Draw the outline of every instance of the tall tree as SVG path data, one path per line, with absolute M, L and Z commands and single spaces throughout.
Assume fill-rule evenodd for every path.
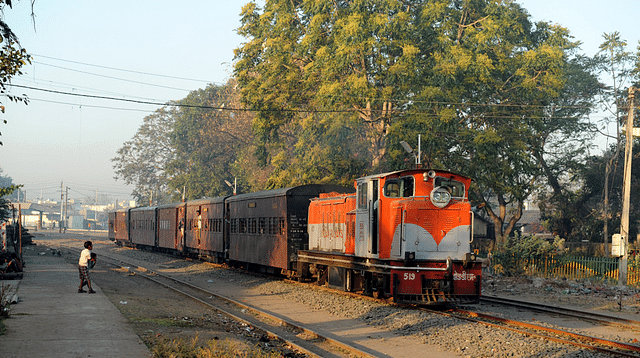
M 245 105 L 257 111 L 254 126 L 258 133 L 265 160 L 302 157 L 324 156 L 338 158 L 346 164 L 354 156 L 368 159 L 370 167 L 378 170 L 387 155 L 387 132 L 391 123 L 403 115 L 395 99 L 407 100 L 415 89 L 414 83 L 420 80 L 421 69 L 426 68 L 420 60 L 421 51 L 428 52 L 428 42 L 436 38 L 430 28 L 420 27 L 422 1 L 406 2 L 391 0 L 352 2 L 336 2 L 268 0 L 262 10 L 254 3 L 247 4 L 242 13 L 242 25 L 238 32 L 249 40 L 236 53 L 235 74 L 238 80 Z M 306 153 L 286 152 L 293 147 L 287 140 L 297 142 L 298 134 L 311 131 L 329 117 L 336 124 L 331 127 L 353 128 L 338 135 L 356 144 L 353 150 L 346 147 L 339 153 L 316 153 L 315 146 L 308 148 Z M 317 173 L 318 179 L 327 178 L 321 173 Z M 362 168 L 361 164 L 355 163 L 355 168 Z M 325 148 L 333 143 L 324 143 Z
M 134 136 L 132 140 L 125 142 L 117 152 L 117 156 L 111 159 L 116 174 L 115 179 L 122 179 L 128 185 L 135 185 L 132 195 L 139 204 L 146 205 L 161 204 L 170 202 L 173 194 L 168 185 L 169 180 L 166 170 L 167 164 L 174 159 L 175 153 L 170 140 L 170 134 L 173 129 L 175 110 L 168 105 L 157 110 L 152 114 L 145 117 L 143 123 Z
M 238 186 L 240 191 L 260 185 L 250 178 L 255 167 L 233 166 L 240 161 L 251 162 L 251 157 L 246 153 L 252 147 L 251 118 L 250 112 L 238 110 L 239 104 L 234 80 L 222 86 L 209 85 L 204 89 L 193 91 L 184 99 L 177 103 L 174 128 L 171 134 L 171 142 L 175 150 L 175 159 L 166 167 L 171 175 L 170 186 L 180 191 L 186 190 L 186 198 L 191 199 L 229 194 L 230 190 L 225 181 L 231 182 L 234 178 L 243 174 Z M 262 177 L 257 169 L 255 170 L 256 178 Z
M 603 86 L 600 93 L 601 97 L 600 104 L 608 115 L 601 121 L 602 129 L 607 139 L 611 139 L 615 142 L 614 151 L 608 157 L 609 159 L 606 164 L 604 176 L 602 217 L 604 222 L 603 233 L 603 241 L 605 245 L 605 254 L 608 254 L 609 226 L 610 213 L 613 209 L 610 198 L 613 182 L 609 180 L 617 175 L 618 170 L 624 169 L 619 167 L 620 152 L 623 152 L 624 138 L 621 127 L 624 116 L 624 105 L 626 98 L 625 84 L 629 82 L 633 58 L 631 53 L 626 50 L 627 42 L 622 39 L 619 31 L 603 35 L 604 41 L 600 46 L 600 50 L 596 57 L 600 65 L 600 70 L 608 79 L 609 86 Z M 606 128 L 614 124 L 615 131 L 613 135 L 609 134 Z
M 473 198 L 484 205 L 484 210 L 493 221 L 497 243 L 504 243 L 521 217 L 525 201 L 545 184 L 550 186 L 558 203 L 565 203 L 566 187 L 561 184 L 564 175 L 586 152 L 593 133 L 585 116 L 589 113 L 594 92 L 591 88 L 597 81 L 584 60 L 574 57 L 578 44 L 571 41 L 567 30 L 559 26 L 541 22 L 534 24 L 530 22 L 528 14 L 515 3 L 488 2 L 478 7 L 479 2 L 470 2 L 460 7 L 453 17 L 461 19 L 457 26 L 456 36 L 443 51 L 440 74 L 449 78 L 456 76 L 464 78 L 462 85 L 449 81 L 443 92 L 447 101 L 457 103 L 456 120 L 462 125 L 457 134 L 464 139 L 455 144 L 452 151 L 458 166 L 474 177 L 477 185 L 472 188 Z M 480 106 L 466 103 L 483 103 Z

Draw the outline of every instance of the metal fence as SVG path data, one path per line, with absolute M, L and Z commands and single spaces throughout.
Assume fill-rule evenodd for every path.
M 608 282 L 617 283 L 619 274 L 619 259 L 606 257 L 585 257 L 553 256 L 523 259 L 514 258 L 513 256 L 496 254 L 492 260 L 493 270 L 497 273 L 523 274 L 536 277 L 553 278 L 564 278 L 570 280 L 581 280 L 586 279 L 608 281 Z M 630 285 L 640 286 L 640 257 L 630 256 L 628 260 L 627 279 L 627 284 Z

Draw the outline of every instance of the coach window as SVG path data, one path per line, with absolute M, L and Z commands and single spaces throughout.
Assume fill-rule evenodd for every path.
M 238 219 L 232 219 L 230 223 L 230 232 L 233 233 L 238 233 Z
M 258 219 L 258 233 L 260 234 L 264 234 L 268 231 L 267 230 L 266 218 L 262 217 Z
M 247 231 L 246 219 L 244 218 L 240 218 L 239 221 L 239 225 L 238 232 L 241 233 L 246 233 Z

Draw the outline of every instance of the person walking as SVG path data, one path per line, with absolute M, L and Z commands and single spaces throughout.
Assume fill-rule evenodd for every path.
M 83 287 L 86 284 L 89 290 L 88 293 L 96 293 L 92 288 L 89 273 L 89 262 L 96 259 L 91 257 L 92 243 L 91 241 L 86 241 L 84 244 L 85 249 L 81 253 L 78 266 L 79 270 L 80 285 L 78 289 L 78 293 L 84 293 Z

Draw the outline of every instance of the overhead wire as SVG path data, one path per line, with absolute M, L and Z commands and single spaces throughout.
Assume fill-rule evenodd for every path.
M 451 102 L 429 101 L 420 100 L 413 98 L 411 100 L 403 99 L 371 99 L 375 101 L 406 102 L 405 103 L 448 106 L 481 107 L 518 108 L 529 109 L 540 109 L 545 107 L 545 105 L 524 104 L 510 103 L 461 103 Z M 339 113 L 358 112 L 358 109 L 330 109 L 326 110 L 318 109 L 314 110 L 308 109 L 283 108 L 271 109 L 232 108 L 221 106 L 189 105 L 175 102 L 171 105 L 178 107 L 182 107 L 231 111 L 248 111 L 252 112 L 265 111 L 276 112 L 274 111 L 287 112 L 312 113 Z M 13 84 L 14 87 L 22 88 L 59 94 L 73 96 L 106 100 L 121 101 L 140 104 L 164 106 L 170 101 L 165 102 L 147 99 L 134 99 L 84 94 L 53 90 L 46 89 L 30 86 Z M 38 57 L 86 66 L 130 73 L 166 78 L 205 83 L 216 83 L 211 81 L 169 75 L 157 74 L 140 71 L 124 69 L 58 58 L 44 55 L 33 54 L 34 57 Z M 104 75 L 50 64 L 37 61 L 33 61 L 39 64 L 90 75 L 98 76 L 116 80 L 157 87 L 185 91 L 191 90 L 180 88 L 167 86 Z M 562 108 L 587 109 L 591 106 L 569 105 Z M 412 113 L 422 114 L 426 112 L 413 109 Z M 375 113 L 383 110 L 369 109 Z M 108 107 L 94 106 L 97 108 L 110 108 Z M 494 117 L 487 118 L 508 118 L 510 117 Z M 68 85 L 78 89 L 79 86 Z
M 123 98 L 68 92 L 16 84 L 11 84 L 14 87 L 71 96 L 95 99 L 107 100 L 158 106 L 167 106 L 189 108 L 216 110 L 224 111 L 257 112 L 263 111 L 269 112 L 308 113 L 357 113 L 361 110 L 355 108 L 347 109 L 299 109 L 287 108 L 261 109 L 247 108 L 229 107 L 222 105 L 217 106 L 207 105 L 194 105 L 182 103 L 178 101 L 162 103 L 163 102 Z M 447 102 L 428 102 L 426 101 L 422 104 L 441 105 L 451 105 L 473 107 L 495 107 L 500 108 L 519 107 L 525 109 L 539 109 L 545 107 L 540 105 L 494 104 L 479 104 Z M 513 118 L 513 116 L 499 116 L 483 113 L 483 118 L 504 119 Z M 567 117 L 541 116 L 526 116 L 530 118 L 562 119 Z M 420 114 L 432 114 L 428 111 L 416 110 L 411 110 L 411 113 Z M 383 112 L 383 109 L 366 109 L 375 113 Z M 566 106 L 570 108 L 588 108 L 577 106 Z
M 208 83 L 216 83 L 215 81 L 211 81 L 199 79 L 195 79 L 183 77 L 169 75 L 157 74 L 139 71 L 133 70 L 124 69 L 112 67 L 93 64 L 85 63 L 77 61 L 70 60 L 57 58 L 43 55 L 36 54 L 32 54 L 33 57 L 39 57 L 56 60 L 66 62 L 100 68 L 112 70 L 145 75 L 152 76 L 189 81 Z
M 48 66 L 61 69 L 90 75 L 100 77 L 137 84 L 141 84 L 151 86 L 168 89 L 184 91 L 189 91 L 188 89 L 180 88 L 149 83 L 145 82 L 126 79 L 119 78 L 111 76 L 104 75 L 78 70 L 67 68 L 60 66 L 53 65 L 36 62 L 37 63 Z

